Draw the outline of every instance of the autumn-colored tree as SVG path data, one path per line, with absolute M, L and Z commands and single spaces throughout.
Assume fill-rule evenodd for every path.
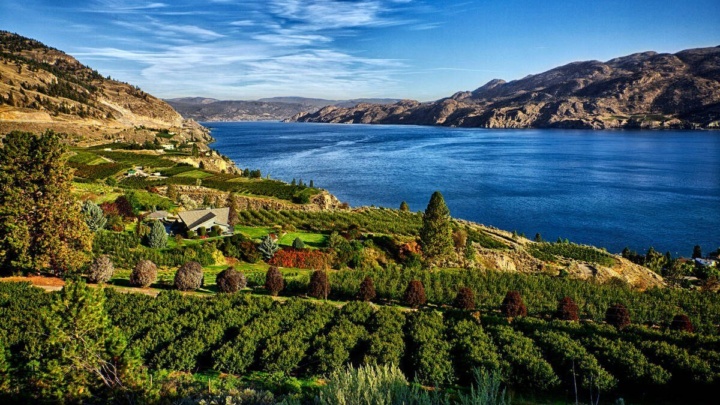
M 417 308 L 425 304 L 427 300 L 424 287 L 421 281 L 417 280 L 411 280 L 408 285 L 405 291 L 403 300 L 405 304 L 413 308 Z
M 579 321 L 579 310 L 577 305 L 574 300 L 570 297 L 566 296 L 559 301 L 556 313 L 555 314 L 555 318 L 560 320 L 573 321 Z
M 694 327 L 688 316 L 684 314 L 677 314 L 673 319 L 670 325 L 670 329 L 676 331 L 690 332 L 694 332 Z
M 453 251 L 453 241 L 451 235 L 450 213 L 442 195 L 439 191 L 433 193 L 423 216 L 423 223 L 420 232 L 420 244 L 425 257 L 431 260 L 444 258 L 450 255 Z
M 328 278 L 326 271 L 322 270 L 317 270 L 312 273 L 309 284 L 308 289 L 308 295 L 315 298 L 319 298 L 326 299 L 329 294 L 330 290 L 330 286 Z
M 120 195 L 122 196 L 117 197 L 114 203 L 118 211 L 119 215 L 125 218 L 131 218 L 135 217 L 133 207 L 129 199 L 124 195 Z
M 271 266 L 268 270 L 266 274 L 265 287 L 269 292 L 271 296 L 277 296 L 280 291 L 284 289 L 285 283 L 282 275 L 279 270 L 277 266 Z
M 619 329 L 623 329 L 631 323 L 629 312 L 625 306 L 619 303 L 611 305 L 607 310 L 605 317 L 605 321 L 609 324 Z
M 374 287 L 374 282 L 369 276 L 364 279 L 360 285 L 356 298 L 362 301 L 372 301 L 376 296 L 376 291 Z
M 72 169 L 66 165 L 65 147 L 61 142 L 61 136 L 49 131 L 41 135 L 15 131 L 6 136 L 0 149 L 0 268 L 7 273 L 38 271 L 46 270 L 58 275 L 79 270 L 90 258 L 89 254 L 92 243 L 92 234 L 80 212 L 80 205 L 71 192 Z
M 476 306 L 474 293 L 471 288 L 465 287 L 461 287 L 458 291 L 454 301 L 453 306 L 458 309 L 469 310 L 474 310 Z
M 501 305 L 501 311 L 505 317 L 510 318 L 527 315 L 527 308 L 524 303 L 520 294 L 518 291 L 508 291 Z

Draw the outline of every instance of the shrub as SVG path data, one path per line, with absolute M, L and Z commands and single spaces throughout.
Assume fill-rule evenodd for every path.
M 605 321 L 609 324 L 619 329 L 623 329 L 631 323 L 629 312 L 625 306 L 621 304 L 614 304 L 607 309 L 605 317 Z
M 501 311 L 505 316 L 510 318 L 520 316 L 527 316 L 527 308 L 524 303 L 520 294 L 518 291 L 508 291 L 501 305 Z
M 113 275 L 114 271 L 114 266 L 109 256 L 107 255 L 101 255 L 94 260 L 90 267 L 88 277 L 88 281 L 95 283 L 105 283 L 111 279 Z
M 305 243 L 298 237 L 296 237 L 293 242 L 292 245 L 293 248 L 296 249 L 300 250 L 305 248 Z
M 427 301 L 424 287 L 421 281 L 417 280 L 411 280 L 408 285 L 405 291 L 403 300 L 405 304 L 413 308 L 417 308 L 425 304 Z
M 308 289 L 308 295 L 315 298 L 321 298 L 326 299 L 329 294 L 330 290 L 330 286 L 327 274 L 324 270 L 317 270 L 312 273 L 309 284 Z
M 369 276 L 364 279 L 360 285 L 358 292 L 356 296 L 357 299 L 363 301 L 372 301 L 376 297 L 376 293 L 374 285 L 372 278 L 371 279 Z
M 557 310 L 555 314 L 555 318 L 560 320 L 573 321 L 578 321 L 579 317 L 578 313 L 579 311 L 578 307 L 574 300 L 570 297 L 566 296 L 559 301 Z
M 280 291 L 284 289 L 285 283 L 282 275 L 279 270 L 277 266 L 271 266 L 268 270 L 266 274 L 265 287 L 267 289 L 271 296 L 277 296 Z
M 157 280 L 157 267 L 152 261 L 148 260 L 140 260 L 136 265 L 131 274 L 129 280 L 131 285 L 136 286 L 143 287 L 147 287 Z
M 293 267 L 307 269 L 327 268 L 329 260 L 327 254 L 324 253 L 318 250 L 307 250 L 283 249 L 276 252 L 274 256 L 268 261 L 268 264 L 283 267 Z
M 261 253 L 257 249 L 256 245 L 250 241 L 243 241 L 238 246 L 238 252 L 241 259 L 249 263 L 255 263 L 261 260 Z
M 243 288 L 247 285 L 247 280 L 245 276 L 242 272 L 237 271 L 234 267 L 229 267 L 218 274 L 216 279 L 216 283 L 219 291 L 225 293 L 233 293 L 238 291 Z
M 202 264 L 192 261 L 184 264 L 178 269 L 175 275 L 174 284 L 177 289 L 183 291 L 191 291 L 200 288 L 203 284 L 203 278 Z
M 694 328 L 688 316 L 684 314 L 677 314 L 673 319 L 670 325 L 671 330 L 687 332 L 694 332 Z
M 206 236 L 207 232 L 207 229 L 204 227 L 201 227 L 197 228 L 197 235 L 201 237 Z
M 455 308 L 467 310 L 474 310 L 476 306 L 475 303 L 475 297 L 474 293 L 470 288 L 466 287 L 461 287 L 458 291 L 453 304 Z

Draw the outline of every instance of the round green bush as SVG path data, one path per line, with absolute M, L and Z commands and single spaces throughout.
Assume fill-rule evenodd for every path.
M 157 267 L 152 261 L 148 260 L 140 260 L 136 265 L 132 272 L 130 276 L 130 284 L 134 286 L 145 287 L 149 286 L 156 281 L 157 277 Z
M 202 264 L 192 261 L 184 264 L 176 272 L 174 280 L 174 285 L 178 290 L 185 291 L 191 291 L 196 290 L 202 286 L 204 277 L 203 278 Z

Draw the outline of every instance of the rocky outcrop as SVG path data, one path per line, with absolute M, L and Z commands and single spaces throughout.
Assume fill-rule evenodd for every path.
M 297 204 L 287 201 L 276 199 L 244 195 L 240 194 L 236 195 L 239 209 L 262 210 L 284 210 L 307 211 L 319 211 L 343 208 L 339 200 L 334 196 L 326 191 L 320 192 L 320 194 L 313 196 L 308 204 Z M 203 202 L 208 200 L 216 204 L 216 206 L 225 206 L 228 193 L 200 186 L 194 186 L 176 185 L 176 189 L 179 195 L 190 200 L 197 206 L 202 206 Z M 157 192 L 162 195 L 167 195 L 167 186 L 157 187 Z
M 545 72 L 509 82 L 496 79 L 471 92 L 459 92 L 450 97 L 429 103 L 404 100 L 392 105 L 361 104 L 351 108 L 324 108 L 312 113 L 299 113 L 290 121 L 336 123 L 404 124 L 494 128 L 571 128 L 594 129 L 624 128 L 675 129 L 720 129 L 720 47 L 686 50 L 675 54 L 641 53 L 614 59 L 606 62 L 592 61 L 571 63 Z
M 172 135 L 174 141 L 194 141 L 205 144 L 212 140 L 207 130 L 194 121 L 185 119 L 166 103 L 134 86 L 101 76 L 97 71 L 83 65 L 74 58 L 56 49 L 48 47 L 39 42 L 8 32 L 0 31 L 0 134 L 15 130 L 38 132 L 50 129 L 60 132 L 71 133 L 86 140 L 117 140 L 142 142 L 154 139 L 159 131 Z

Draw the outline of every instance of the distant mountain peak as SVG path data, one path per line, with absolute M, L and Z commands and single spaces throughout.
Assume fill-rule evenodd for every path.
M 594 60 L 573 62 L 536 74 L 508 82 L 496 78 L 471 92 L 457 92 L 453 96 L 433 102 L 414 105 L 377 105 L 321 111 L 296 117 L 299 121 L 318 122 L 439 125 L 469 127 L 504 128 L 675 128 L 720 128 L 720 47 L 683 50 L 675 54 L 665 54 L 649 51 L 616 58 L 603 62 Z

